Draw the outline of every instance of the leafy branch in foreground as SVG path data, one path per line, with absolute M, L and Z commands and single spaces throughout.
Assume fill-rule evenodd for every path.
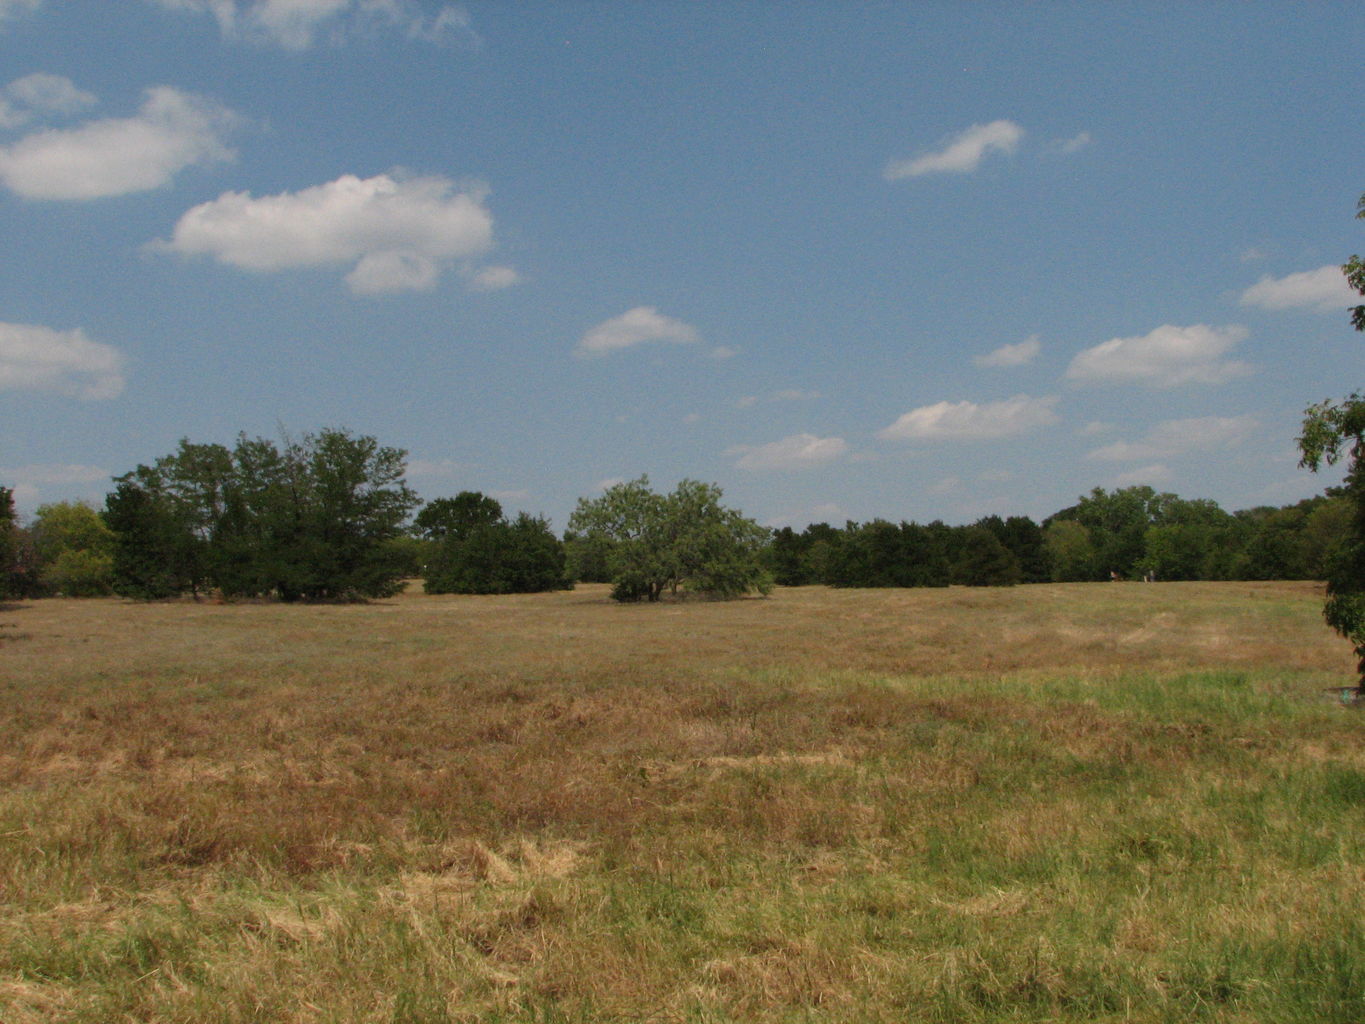
M 1323 402 L 1306 409 L 1302 433 L 1298 440 L 1302 465 L 1316 472 L 1323 464 L 1332 465 L 1344 459 L 1347 467 L 1343 492 L 1351 504 L 1352 512 L 1350 536 L 1330 568 L 1327 583 L 1328 596 L 1323 611 L 1325 622 L 1352 644 L 1358 659 L 1358 693 L 1365 698 L 1365 463 L 1365 395 L 1355 392 L 1339 403 Z M 1365 297 L 1365 262 L 1356 254 L 1341 269 L 1352 288 Z M 1365 308 L 1364 304 L 1349 309 L 1354 330 L 1365 332 Z M 1358 204 L 1357 218 L 1365 219 L 1365 198 L 1363 194 Z

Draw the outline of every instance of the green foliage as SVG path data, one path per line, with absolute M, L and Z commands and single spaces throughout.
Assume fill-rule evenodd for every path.
M 500 510 L 495 520 L 462 524 L 459 529 L 444 530 L 428 565 L 424 586 L 427 593 L 490 594 L 532 593 L 569 588 L 572 584 L 566 570 L 565 550 L 545 519 L 522 512 L 511 523 L 503 518 Z M 493 499 L 487 498 L 485 508 L 498 505 Z
M 452 498 L 437 498 L 428 503 L 419 511 L 414 520 L 414 527 L 421 536 L 433 541 L 440 541 L 449 536 L 463 537 L 476 528 L 493 524 L 503 520 L 503 511 L 501 506 L 495 499 L 477 492 L 464 491 Z
M 374 438 L 328 428 L 279 448 L 267 439 L 240 437 L 234 449 L 182 441 L 177 452 L 123 476 L 107 503 L 106 521 L 120 535 L 114 569 L 120 592 L 154 598 L 212 585 L 228 596 L 276 595 L 284 600 L 331 600 L 389 596 L 399 588 L 410 558 L 392 545 L 418 498 L 404 483 L 405 451 L 379 445 Z
M 612 578 L 609 561 L 613 543 L 603 535 L 580 536 L 572 531 L 567 531 L 563 542 L 566 555 L 566 572 L 570 579 L 587 583 L 610 583 Z
M 1019 560 L 1014 553 L 1001 542 L 993 531 L 983 526 L 967 527 L 959 536 L 960 544 L 960 554 L 953 567 L 954 582 L 970 586 L 1011 586 L 1021 581 L 1023 576 Z
M 578 537 L 606 547 L 606 561 L 613 586 L 613 597 L 620 601 L 658 601 L 664 593 L 690 592 L 713 597 L 737 597 L 753 589 L 766 594 L 771 582 L 760 556 L 769 534 L 766 529 L 719 503 L 723 493 L 717 486 L 684 479 L 670 495 L 660 495 L 651 490 L 647 476 L 636 480 L 612 486 L 598 499 L 580 499 L 568 527 Z
M 1055 582 L 1066 582 L 1097 579 L 1096 554 L 1088 529 L 1073 519 L 1054 519 L 1043 528 L 1043 545 L 1051 579 Z
M 162 496 L 124 478 L 106 498 L 105 521 L 115 535 L 112 563 L 112 588 L 117 594 L 147 600 L 164 599 L 200 587 L 202 580 L 198 573 L 199 553 L 196 539 L 177 515 L 177 509 Z
M 28 532 L 41 593 L 75 597 L 101 596 L 112 592 L 114 535 L 96 510 L 83 503 L 61 502 L 39 506 Z
M 1365 695 L 1365 466 L 1362 462 L 1362 452 L 1365 448 L 1365 399 L 1356 391 L 1340 403 L 1323 402 L 1307 408 L 1299 443 L 1301 464 L 1316 472 L 1324 463 L 1330 465 L 1344 458 L 1347 466 L 1343 496 L 1352 506 L 1350 534 L 1337 546 L 1328 571 L 1328 597 L 1323 609 L 1326 623 L 1351 643 L 1359 660 L 1360 692 Z M 1365 295 L 1365 265 L 1357 255 L 1342 267 L 1348 282 L 1360 295 Z M 1351 309 L 1351 321 L 1356 331 L 1365 331 L 1365 304 Z M 1357 217 L 1365 218 L 1365 195 L 1358 204 Z

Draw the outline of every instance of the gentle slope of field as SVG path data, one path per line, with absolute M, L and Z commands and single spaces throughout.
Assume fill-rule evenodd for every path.
M 0 1020 L 8 1022 L 1153 1021 L 1365 1021 L 1365 712 L 1329 703 L 1323 688 L 1351 681 L 1350 652 L 1320 624 L 1320 589 L 1302 584 L 1100 584 L 941 591 L 780 590 L 769 600 L 617 607 L 601 588 L 519 598 L 402 597 L 369 605 L 316 607 L 58 600 L 0 608 Z

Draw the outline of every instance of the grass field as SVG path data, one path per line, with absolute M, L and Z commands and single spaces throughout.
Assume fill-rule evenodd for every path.
M 0 1021 L 84 1022 L 1095 1021 L 1362 1022 L 1365 1011 L 1365 712 L 1330 703 L 1323 688 L 1352 681 L 1350 651 L 1320 623 L 1320 589 L 1306 584 L 1067 584 L 995 590 L 883 591 L 780 590 L 767 600 L 618 607 L 599 586 L 535 597 L 425 597 L 418 587 L 391 601 L 345 607 L 47 600 L 0 607 Z

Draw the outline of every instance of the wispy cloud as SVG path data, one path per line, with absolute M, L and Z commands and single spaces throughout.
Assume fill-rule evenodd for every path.
M 1165 464 L 1153 464 L 1119 474 L 1114 480 L 1114 487 L 1121 488 L 1140 485 L 1161 486 L 1170 482 L 1173 478 L 1173 472 Z
M 983 368 L 1010 368 L 1028 364 L 1036 358 L 1041 350 L 1041 343 L 1037 335 L 1032 335 L 1024 341 L 1016 344 L 1006 344 L 987 354 L 973 357 L 974 364 Z
M 1100 461 L 1138 461 L 1165 460 L 1189 454 L 1229 449 L 1241 444 L 1249 437 L 1257 425 L 1256 419 L 1249 415 L 1232 417 L 1203 417 L 1169 420 L 1156 424 L 1141 441 L 1133 442 L 1116 442 L 1090 452 L 1087 458 Z
M 642 344 L 657 341 L 688 344 L 701 341 L 700 335 L 693 327 L 680 320 L 662 315 L 653 306 L 639 306 L 589 329 L 579 341 L 576 351 L 581 356 L 602 356 Z
M 735 468 L 750 470 L 781 470 L 807 468 L 832 462 L 846 454 L 849 447 L 843 438 L 835 437 L 822 438 L 808 433 L 802 433 L 760 446 L 736 446 L 726 450 L 726 455 L 740 455 Z
M 914 158 L 894 160 L 885 168 L 884 177 L 889 181 L 935 173 L 968 173 L 975 171 L 987 154 L 997 152 L 1008 155 L 1014 152 L 1025 133 L 1023 128 L 1010 120 L 997 120 L 986 124 L 974 125 L 948 140 L 940 149 Z
M 45 73 L 34 73 L 11 82 L 0 90 L 0 129 L 14 129 L 37 119 L 53 115 L 69 115 L 97 103 L 95 95 L 78 88 L 71 80 L 62 76 Z
M 153 190 L 167 185 L 182 169 L 230 160 L 235 156 L 225 139 L 242 119 L 216 102 L 166 86 L 147 89 L 141 110 L 131 118 L 96 120 L 72 129 L 38 131 L 0 149 L 0 183 L 25 198 L 55 200 L 87 200 Z
M 0 323 L 0 390 L 15 390 L 48 392 L 89 400 L 113 399 L 121 393 L 125 385 L 123 356 L 116 348 L 90 339 L 79 329 L 60 331 L 44 326 Z
M 451 262 L 478 257 L 492 246 L 493 217 L 485 205 L 487 190 L 479 185 L 461 189 L 444 177 L 404 178 L 384 175 L 363 179 L 348 174 L 332 182 L 291 193 L 255 198 L 246 193 L 230 192 L 191 209 L 180 218 L 169 241 L 152 244 L 155 249 L 187 255 L 209 255 L 224 264 L 255 272 L 354 264 L 345 280 L 354 293 L 366 295 L 431 288 Z
M 1019 395 L 1007 400 L 979 405 L 969 401 L 953 403 L 945 401 L 915 409 L 902 415 L 891 425 L 877 434 L 883 440 L 930 440 L 965 441 L 995 439 L 1021 435 L 1058 422 L 1055 406 L 1058 400 L 1055 396 L 1035 398 L 1025 395 Z
M 1338 313 L 1359 303 L 1360 297 L 1349 285 L 1339 266 L 1329 265 L 1309 271 L 1293 273 L 1281 278 L 1265 276 L 1242 293 L 1240 300 L 1242 305 L 1274 310 L 1302 308 L 1320 312 Z
M 1253 370 L 1248 364 L 1227 358 L 1230 351 L 1247 338 L 1249 332 L 1242 326 L 1213 327 L 1201 324 L 1183 327 L 1164 325 L 1143 336 L 1112 339 L 1075 355 L 1066 373 L 1067 379 L 1087 383 L 1126 383 L 1165 387 L 1193 384 L 1218 384 L 1249 374 Z
M 0 24 L 7 18 L 15 15 L 35 11 L 44 0 L 0 0 Z
M 156 5 L 169 10 L 212 15 L 224 38 L 300 51 L 322 40 L 336 46 L 351 37 L 393 30 L 415 40 L 432 43 L 477 42 L 467 11 L 458 5 L 444 4 L 430 14 L 418 0 L 150 0 Z

